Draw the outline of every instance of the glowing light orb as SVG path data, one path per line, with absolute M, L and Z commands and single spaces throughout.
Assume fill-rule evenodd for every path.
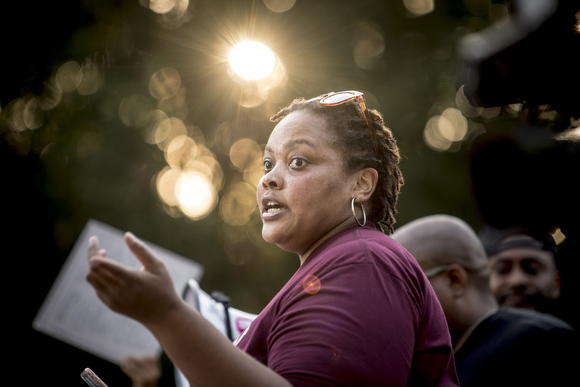
M 196 172 L 184 172 L 179 177 L 176 182 L 175 188 L 176 194 L 180 209 L 189 217 L 193 219 L 198 219 L 206 216 L 213 208 L 215 204 L 216 194 L 211 183 L 206 177 Z
M 308 275 L 303 279 L 303 283 L 302 283 L 304 291 L 308 294 L 313 295 L 318 293 L 321 289 L 321 283 L 320 279 L 316 276 L 311 274 L 312 275 Z
M 235 72 L 244 79 L 251 80 L 255 80 L 263 78 L 269 75 L 274 68 L 276 62 L 276 58 L 273 52 L 267 47 L 261 43 L 250 41 L 245 41 L 234 48 L 231 52 L 229 58 L 230 65 Z

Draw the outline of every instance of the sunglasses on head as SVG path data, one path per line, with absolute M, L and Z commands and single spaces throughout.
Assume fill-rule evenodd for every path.
M 364 95 L 364 93 L 357 91 L 351 91 L 332 92 L 310 99 L 313 100 L 318 100 L 319 104 L 323 106 L 338 106 L 353 100 L 357 100 L 362 111 L 373 142 L 374 149 L 378 158 L 380 155 L 374 131 L 372 127 L 372 123 Z

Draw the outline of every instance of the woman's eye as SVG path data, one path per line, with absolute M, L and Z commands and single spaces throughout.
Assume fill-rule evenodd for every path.
M 290 163 L 291 167 L 298 168 L 300 168 L 306 165 L 306 161 L 302 159 L 298 158 L 294 158 L 296 159 L 292 159 Z
M 270 171 L 273 167 L 273 163 L 271 161 L 265 160 L 262 164 L 264 168 L 264 172 L 266 172 Z

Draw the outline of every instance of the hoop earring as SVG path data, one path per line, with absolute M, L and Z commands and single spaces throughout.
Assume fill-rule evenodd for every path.
M 363 222 L 361 223 L 357 217 L 355 210 L 355 202 L 354 202 L 357 197 L 355 196 L 354 196 L 351 201 L 351 209 L 354 217 L 359 226 L 364 227 L 366 224 L 367 220 L 365 211 L 364 207 L 362 203 L 359 203 L 363 214 Z

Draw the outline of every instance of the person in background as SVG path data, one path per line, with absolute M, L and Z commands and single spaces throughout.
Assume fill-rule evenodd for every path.
M 399 166 L 399 152 L 395 140 L 379 112 L 367 108 L 363 93 L 355 91 L 329 93 L 309 100 L 297 99 L 271 118 L 277 123 L 266 144 L 263 161 L 264 174 L 257 188 L 257 202 L 263 225 L 263 239 L 298 255 L 300 266 L 288 282 L 233 344 L 177 294 L 165 267 L 132 232 L 125 235 L 126 244 L 143 265 L 141 270 L 125 267 L 108 258 L 95 237 L 89 239 L 89 268 L 87 279 L 103 302 L 113 310 L 137 320 L 151 331 L 174 364 L 187 378 L 192 386 L 458 386 L 451 341 L 443 312 L 435 294 L 414 258 L 382 231 L 392 232 L 397 199 L 403 180 Z
M 577 339 L 574 331 L 567 323 L 553 316 L 535 311 L 500 307 L 489 285 L 490 270 L 486 253 L 477 235 L 469 225 L 460 219 L 449 215 L 431 215 L 410 222 L 397 229 L 391 236 L 415 257 L 432 285 L 443 308 L 453 342 L 457 373 L 462 387 L 504 386 L 557 386 L 568 385 L 574 378 L 578 362 Z
M 157 387 L 161 385 L 162 369 L 161 361 L 159 357 L 154 355 L 147 356 L 143 355 L 144 356 L 129 356 L 123 359 L 120 365 L 121 370 L 132 380 L 132 387 Z M 172 385 L 175 386 L 174 382 Z
M 488 256 L 491 270 L 490 283 L 492 291 L 501 306 L 507 307 L 531 309 L 553 314 L 555 302 L 560 296 L 561 290 L 561 285 L 559 273 L 556 263 L 556 245 L 552 236 L 545 232 L 536 232 L 520 227 L 514 227 L 503 229 L 497 229 L 490 226 L 485 226 L 480 230 L 479 235 Z

